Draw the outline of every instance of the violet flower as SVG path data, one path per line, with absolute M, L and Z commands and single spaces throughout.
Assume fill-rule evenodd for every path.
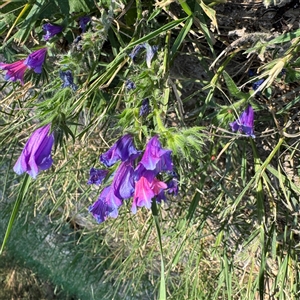
M 126 161 L 121 163 L 116 172 L 113 180 L 112 185 L 114 192 L 115 196 L 119 198 L 120 199 L 127 199 L 133 196 L 134 192 L 134 185 L 135 185 L 133 177 L 134 170 L 133 165 L 131 160 L 130 159 Z
M 143 44 L 136 45 L 133 49 L 131 53 L 130 52 L 129 57 L 133 60 L 131 61 L 135 62 L 137 56 L 140 51 L 145 48 L 145 43 L 141 43 Z
M 136 88 L 136 87 L 135 83 L 128 79 L 127 81 L 126 79 L 125 86 L 125 87 L 127 90 L 128 91 Z
M 73 79 L 72 72 L 69 70 L 65 71 L 61 71 L 60 69 L 59 74 L 60 77 L 63 81 L 62 88 L 70 87 L 74 91 L 76 91 L 78 88 L 76 84 L 74 84 Z
M 250 104 L 247 108 L 241 115 L 237 120 L 229 124 L 234 132 L 238 131 L 242 133 L 244 133 L 248 136 L 250 136 L 253 138 L 255 138 L 254 131 L 254 111 Z
M 91 212 L 98 223 L 100 223 L 104 221 L 109 217 L 117 218 L 118 214 L 118 208 L 123 204 L 122 200 L 115 196 L 111 187 L 112 186 L 107 186 L 109 187 L 104 188 L 99 197 L 98 200 L 89 207 L 89 211 Z
M 79 20 L 79 25 L 83 33 L 86 31 L 86 27 L 89 22 L 90 22 L 91 18 L 90 16 L 82 16 L 84 17 L 80 17 Z
M 47 41 L 54 36 L 61 32 L 62 32 L 63 28 L 62 26 L 56 25 L 49 23 L 47 23 L 42 26 L 43 29 L 46 33 L 43 37 L 44 40 Z
M 253 90 L 257 90 L 264 81 L 264 79 L 261 79 L 259 80 L 255 82 L 254 82 L 252 86 Z
M 28 68 L 33 69 L 34 72 L 39 74 L 42 72 L 42 68 L 45 58 L 47 52 L 47 48 L 42 48 L 38 50 L 31 53 L 26 59 L 24 63 L 24 64 L 28 66 Z
M 178 181 L 176 177 L 174 178 L 173 178 L 167 182 L 168 190 L 168 194 L 178 195 L 179 188 L 178 187 Z
M 158 46 L 151 46 L 147 43 L 145 43 L 146 55 L 146 63 L 148 68 L 151 68 L 151 62 L 154 56 L 158 49 Z
M 146 63 L 149 69 L 150 67 L 151 69 L 151 62 L 154 56 L 158 49 L 158 47 L 156 46 L 151 46 L 147 43 L 143 43 L 134 47 L 132 51 L 129 55 L 133 62 L 136 62 L 136 58 L 139 53 L 142 49 L 146 49 Z
M 142 100 L 141 108 L 140 109 L 139 114 L 140 118 L 142 115 L 143 117 L 147 116 L 150 112 L 151 108 L 150 107 L 149 98 L 146 98 Z
M 157 136 L 153 136 L 149 141 L 146 146 L 146 148 L 142 158 L 137 167 L 134 175 L 136 181 L 142 176 L 148 171 L 150 171 L 146 173 L 151 173 L 154 178 L 158 173 L 165 171 L 173 171 L 173 164 L 171 156 L 172 151 L 167 149 L 163 149 Z
M 9 80 L 14 82 L 18 80 L 20 81 L 23 86 L 24 82 L 24 75 L 27 68 L 27 66 L 24 62 L 26 61 L 24 60 L 20 60 L 13 63 L 9 64 L 8 64 L 1 62 L 0 63 L 0 69 L 7 71 L 5 77 L 6 80 Z
M 133 138 L 130 134 L 126 134 L 115 143 L 107 152 L 103 153 L 100 157 L 100 161 L 107 167 L 109 167 L 115 164 L 118 160 L 125 161 L 133 156 L 135 157 L 139 155 L 140 151 L 137 150 L 134 145 Z
M 87 183 L 89 184 L 93 184 L 100 185 L 106 177 L 108 175 L 109 171 L 107 170 L 91 168 L 90 171 L 90 175 L 89 179 Z
M 54 135 L 50 131 L 51 124 L 42 127 L 35 130 L 28 140 L 24 147 L 24 148 L 13 169 L 19 175 L 25 172 L 27 172 L 31 177 L 35 179 L 38 174 L 41 170 L 45 170 L 50 168 L 53 162 L 51 155 L 51 152 L 54 141 Z

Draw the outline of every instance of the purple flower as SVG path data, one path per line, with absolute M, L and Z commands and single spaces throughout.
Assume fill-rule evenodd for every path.
M 238 131 L 242 133 L 243 132 L 247 135 L 253 137 L 251 138 L 255 138 L 254 131 L 254 113 L 253 109 L 250 104 L 247 108 L 237 120 L 229 124 L 234 132 Z
M 149 141 L 146 146 L 146 148 L 142 158 L 137 167 L 135 171 L 135 175 L 134 176 L 136 180 L 137 180 L 147 172 L 148 173 L 148 177 L 151 172 L 154 177 L 159 173 L 163 171 L 173 171 L 173 164 L 171 156 L 172 151 L 167 149 L 163 149 L 157 136 L 153 136 Z
M 103 153 L 100 157 L 100 161 L 107 167 L 109 167 L 119 160 L 124 161 L 125 161 L 130 158 L 134 158 L 140 154 L 140 151 L 137 150 L 134 145 L 133 138 L 130 134 L 126 134 L 115 143 L 107 152 Z
M 72 72 L 69 70 L 65 71 L 61 71 L 60 69 L 59 74 L 60 77 L 63 81 L 62 88 L 70 87 L 74 91 L 75 91 L 79 88 L 74 84 L 73 79 Z
M 59 33 L 62 32 L 63 28 L 63 27 L 58 25 L 54 25 L 50 23 L 47 23 L 42 26 L 43 30 L 47 33 L 43 37 L 44 40 L 47 41 L 54 36 Z
M 129 55 L 129 56 L 132 60 L 134 63 L 136 59 L 136 57 L 140 51 L 141 50 L 145 48 L 145 43 L 141 43 L 143 44 L 140 44 L 134 47 L 132 51 Z
M 104 188 L 100 195 L 98 199 L 94 204 L 89 207 L 89 211 L 91 212 L 98 223 L 100 223 L 104 221 L 109 217 L 117 218 L 118 214 L 118 208 L 123 204 L 122 200 L 115 196 L 113 190 L 110 185 L 109 187 Z
M 251 77 L 255 75 L 256 71 L 252 69 L 249 69 L 248 72 L 249 77 Z
M 35 73 L 39 73 L 39 75 L 42 71 L 42 68 L 45 58 L 47 52 L 47 48 L 42 48 L 38 50 L 31 53 L 26 59 L 24 63 L 24 64 L 28 66 L 28 68 L 33 69 Z
M 127 90 L 128 91 L 136 88 L 136 87 L 135 83 L 128 79 L 127 81 L 126 79 L 125 86 Z
M 257 90 L 264 81 L 264 79 L 261 79 L 259 80 L 255 82 L 254 82 L 252 86 L 253 90 Z
M 89 179 L 87 183 L 89 184 L 93 184 L 100 185 L 108 174 L 110 172 L 107 170 L 91 168 L 90 171 L 90 175 Z
M 90 22 L 91 18 L 90 16 L 82 16 L 84 17 L 80 17 L 79 20 L 79 25 L 83 33 L 86 31 L 86 27 L 89 22 Z
M 80 35 L 76 37 L 73 42 L 75 44 L 79 43 L 82 39 L 82 37 Z
M 151 62 L 154 56 L 158 49 L 158 47 L 156 46 L 151 46 L 147 43 L 145 43 L 146 53 L 146 63 L 149 69 L 150 67 L 151 69 Z
M 24 60 L 20 60 L 13 63 L 9 64 L 8 64 L 0 62 L 0 68 L 7 71 L 5 77 L 6 80 L 9 80 L 14 82 L 18 80 L 20 81 L 23 86 L 24 82 L 24 75 L 27 68 L 27 66 L 24 62 L 26 61 Z
M 146 116 L 150 113 L 150 109 L 149 98 L 144 98 L 146 99 L 143 99 L 139 113 L 139 116 Z
M 38 174 L 41 170 L 45 170 L 50 168 L 53 162 L 51 155 L 51 152 L 54 141 L 53 133 L 50 134 L 50 130 L 51 124 L 42 127 L 33 132 L 33 133 L 28 140 L 24 148 L 13 169 L 19 175 L 25 172 L 27 172 L 31 177 L 35 179 Z
M 112 185 L 114 192 L 115 196 L 116 196 L 120 199 L 127 199 L 133 196 L 134 190 L 134 185 L 135 185 L 133 177 L 134 170 L 133 167 L 131 159 L 121 163 L 116 172 L 114 176 L 113 182 Z
M 129 55 L 134 63 L 138 54 L 142 49 L 146 49 L 146 63 L 149 69 L 151 67 L 151 63 L 152 59 L 157 51 L 158 49 L 158 47 L 156 46 L 151 46 L 147 43 L 143 43 L 134 47 L 132 51 Z
M 178 195 L 179 188 L 178 187 L 178 182 L 177 178 L 173 178 L 167 182 L 168 190 L 168 194 Z
M 149 179 L 143 176 L 136 182 L 135 188 L 135 192 L 134 194 L 133 201 L 131 211 L 135 214 L 137 210 L 137 206 L 141 207 L 145 207 L 149 209 L 151 208 L 152 198 L 160 194 L 163 190 L 167 188 L 167 186 L 164 182 L 160 181 L 156 178 L 153 178 L 155 179 L 149 181 Z

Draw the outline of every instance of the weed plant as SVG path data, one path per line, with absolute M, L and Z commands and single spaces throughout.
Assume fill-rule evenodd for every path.
M 10 216 L 1 250 L 4 250 L 17 219 L 24 215 L 28 226 L 34 226 L 38 214 L 55 224 L 55 231 L 61 230 L 67 222 L 72 228 L 79 260 L 87 257 L 95 261 L 93 271 L 106 269 L 96 280 L 112 284 L 103 299 L 229 299 L 299 299 L 299 176 L 299 66 L 300 30 L 292 28 L 289 32 L 244 35 L 229 46 L 221 36 L 216 12 L 222 3 L 198 0 L 182 1 L 93 1 L 89 0 L 51 1 L 38 0 L 28 1 L 0 1 L 1 62 L 9 63 L 26 59 L 34 52 L 46 47 L 47 53 L 40 73 L 27 63 L 23 84 L 2 65 L 0 122 L 1 194 L 2 215 Z M 90 168 L 106 169 L 98 158 L 126 133 L 133 137 L 136 149 L 144 151 L 152 137 L 158 136 L 162 148 L 170 150 L 179 191 L 159 203 L 157 194 L 152 198 L 151 209 L 139 206 L 135 214 L 131 213 L 132 197 L 122 202 L 115 219 L 108 214 L 99 224 L 88 210 L 111 181 L 118 167 L 108 167 L 108 174 L 100 185 L 88 185 Z M 52 152 L 53 163 L 33 180 L 28 174 L 16 175 L 12 169 L 31 133 L 50 123 L 54 141 Z M 50 38 L 43 37 L 45 24 L 61 25 Z M 166 174 L 159 173 L 159 180 L 167 182 Z M 96 283 L 84 282 L 92 290 Z M 78 20 L 86 16 L 84 27 Z

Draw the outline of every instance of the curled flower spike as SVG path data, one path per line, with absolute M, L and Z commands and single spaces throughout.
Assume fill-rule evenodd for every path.
M 139 113 L 140 118 L 142 115 L 143 117 L 147 116 L 150 112 L 151 108 L 150 107 L 149 98 L 144 98 L 146 99 L 143 99 L 142 103 Z
M 47 52 L 47 48 L 42 48 L 38 50 L 33 52 L 28 56 L 24 62 L 24 64 L 28 66 L 28 68 L 33 69 L 34 72 L 39 74 L 42 72 L 42 68 L 45 58 Z
M 229 124 L 234 132 L 238 131 L 242 133 L 244 133 L 248 136 L 250 136 L 253 138 L 255 138 L 254 131 L 254 111 L 250 104 L 247 108 L 241 115 L 237 120 Z
M 127 90 L 128 91 L 136 88 L 136 87 L 135 83 L 128 79 L 127 81 L 126 79 L 125 86 Z
M 24 82 L 24 75 L 27 68 L 27 66 L 24 62 L 26 61 L 24 60 L 20 60 L 13 63 L 9 64 L 8 64 L 0 62 L 0 69 L 5 70 L 7 71 L 5 77 L 6 80 L 9 80 L 14 82 L 18 80 L 20 81 L 23 86 Z
M 76 91 L 78 88 L 76 84 L 74 84 L 73 79 L 72 72 L 69 70 L 65 71 L 61 71 L 60 69 L 59 73 L 60 77 L 63 81 L 62 88 L 70 87 L 74 91 Z
M 108 174 L 110 172 L 107 170 L 91 168 L 90 171 L 90 175 L 89 179 L 87 183 L 89 184 L 93 184 L 100 185 Z
M 43 37 L 44 40 L 47 41 L 54 36 L 61 32 L 62 32 L 63 28 L 62 26 L 56 25 L 49 23 L 47 23 L 42 26 L 43 29 L 46 33 Z
M 125 161 L 131 157 L 131 156 L 135 156 L 140 154 L 140 151 L 137 150 L 134 145 L 133 138 L 130 134 L 126 134 L 115 143 L 107 152 L 103 153 L 100 157 L 100 161 L 107 167 L 109 167 L 119 160 L 124 161 Z
M 14 171 L 19 175 L 25 172 L 27 172 L 31 177 L 35 179 L 41 170 L 45 170 L 50 168 L 53 162 L 51 155 L 52 148 L 54 141 L 54 135 L 50 131 L 51 124 L 47 125 L 37 129 L 30 137 L 25 145 L 23 150 L 14 167 Z

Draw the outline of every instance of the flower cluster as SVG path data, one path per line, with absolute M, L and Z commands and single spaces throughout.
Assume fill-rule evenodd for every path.
M 46 56 L 47 50 L 48 49 L 45 47 L 33 52 L 24 60 L 20 60 L 10 64 L 5 64 L 7 63 L 0 62 L 0 69 L 7 71 L 4 79 L 15 82 L 19 80 L 22 85 L 24 85 L 24 79 L 25 71 L 28 69 L 26 68 L 33 69 L 34 72 L 39 74 L 42 73 L 42 67 Z M 43 37 L 44 40 L 47 41 L 52 37 L 61 32 L 62 32 L 63 28 L 62 26 L 50 24 L 51 23 L 47 23 L 42 26 L 46 33 Z
M 112 183 L 103 189 L 98 199 L 89 209 L 99 224 L 109 217 L 117 218 L 118 214 L 118 208 L 122 205 L 124 200 L 133 197 L 133 200 L 131 209 L 132 213 L 136 213 L 138 207 L 145 207 L 149 209 L 154 198 L 159 202 L 165 199 L 165 191 L 176 195 L 178 191 L 177 177 L 175 176 L 167 182 L 160 181 L 159 176 L 162 172 L 173 172 L 172 151 L 167 149 L 163 149 L 157 136 L 152 137 L 147 144 L 141 159 L 136 166 L 136 160 L 141 156 L 142 152 L 136 149 L 134 145 L 133 138 L 130 134 L 126 134 L 121 138 L 106 152 L 100 156 L 100 160 L 107 168 L 113 165 L 120 160 L 121 162 L 113 176 Z M 90 178 L 88 183 L 101 184 L 108 174 L 108 170 L 99 170 L 92 168 L 90 172 Z
M 59 75 L 60 77 L 63 81 L 62 88 L 70 87 L 74 91 L 76 91 L 78 88 L 76 84 L 74 84 L 73 80 L 73 76 L 71 71 L 70 70 L 62 71 L 60 69 Z
M 24 84 L 24 75 L 27 68 L 32 69 L 36 73 L 40 73 L 42 72 L 42 68 L 45 58 L 47 52 L 47 48 L 42 48 L 38 50 L 33 52 L 24 60 L 20 60 L 10 64 L 8 64 L 0 62 L 0 69 L 7 71 L 5 77 L 6 80 L 9 80 L 14 82 L 18 80 L 23 84 Z

